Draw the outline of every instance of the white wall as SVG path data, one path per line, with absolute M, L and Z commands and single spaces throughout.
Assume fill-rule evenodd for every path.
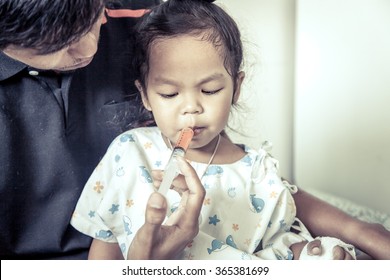
M 300 186 L 328 191 L 353 200 L 367 206 L 390 213 L 390 93 L 390 0 L 297 0 L 297 39 L 295 113 L 295 156 L 294 164 L 296 181 Z
M 245 70 L 248 75 L 243 91 L 242 101 L 246 107 L 244 115 L 238 111 L 240 123 L 234 122 L 247 137 L 231 133 L 233 140 L 246 143 L 258 148 L 263 140 L 271 140 L 274 145 L 273 154 L 280 162 L 282 175 L 293 179 L 297 185 L 307 190 L 314 189 L 323 190 L 367 206 L 390 213 L 390 150 L 387 146 L 390 142 L 390 114 L 387 108 L 390 103 L 390 0 L 218 0 L 237 21 L 244 37 L 247 58 Z
M 272 142 L 274 147 L 271 153 L 280 161 L 281 173 L 288 178 L 292 178 L 292 155 L 293 111 L 294 67 L 293 63 L 294 53 L 294 23 L 295 1 L 291 0 L 220 0 L 216 2 L 221 4 L 238 23 L 243 36 L 246 60 L 245 65 L 246 78 L 241 98 L 245 113 L 239 110 L 236 114 L 238 121 L 232 122 L 233 126 L 238 127 L 246 136 L 230 133 L 235 142 L 246 143 L 255 148 L 260 147 L 263 141 L 268 140 Z

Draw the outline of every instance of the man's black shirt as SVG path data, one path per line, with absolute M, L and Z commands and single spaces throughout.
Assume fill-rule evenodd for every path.
M 108 17 L 107 23 L 102 25 L 98 51 L 90 65 L 72 72 L 59 74 L 51 71 L 39 71 L 13 59 L 0 52 L 0 259 L 82 259 L 87 257 L 91 239 L 75 230 L 69 223 L 74 208 L 85 183 L 112 140 L 121 132 L 129 128 L 137 118 L 141 104 L 134 85 L 134 78 L 131 70 L 132 30 L 137 18 L 130 15 L 125 17 Z M 112 6 L 108 8 L 123 9 L 145 9 L 159 1 L 136 0 Z

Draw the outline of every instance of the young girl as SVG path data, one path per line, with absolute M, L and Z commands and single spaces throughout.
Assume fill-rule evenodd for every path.
M 138 229 L 143 225 L 146 202 L 151 193 L 155 191 L 151 171 L 165 168 L 173 146 L 183 128 L 192 128 L 194 135 L 186 154 L 186 158 L 196 171 L 206 191 L 206 195 L 199 220 L 199 233 L 177 257 L 183 259 L 297 259 L 299 254 L 294 256 L 290 248 L 292 244 L 312 240 L 309 233 L 296 218 L 295 204 L 291 194 L 297 191 L 296 187 L 282 181 L 278 174 L 278 163 L 263 149 L 257 150 L 234 144 L 222 133 L 227 124 L 231 106 L 237 102 L 244 73 L 240 70 L 242 59 L 242 48 L 239 31 L 234 21 L 219 7 L 209 1 L 191 0 L 178 1 L 170 0 L 159 6 L 141 20 L 137 30 L 137 42 L 134 59 L 137 76 L 136 84 L 140 92 L 145 108 L 152 113 L 157 127 L 146 127 L 130 130 L 117 137 L 110 146 L 106 154 L 89 179 L 77 205 L 71 223 L 76 229 L 100 241 L 118 244 L 124 257 L 128 256 L 129 247 Z M 336 239 L 323 239 L 322 246 L 325 253 L 332 259 L 332 249 L 337 245 L 346 250 L 346 258 L 355 258 L 354 248 Z M 180 211 L 181 195 L 170 189 L 166 195 L 169 205 L 167 216 L 174 220 L 174 211 Z M 300 258 L 308 257 L 304 249 Z M 300 234 L 291 231 L 294 226 Z

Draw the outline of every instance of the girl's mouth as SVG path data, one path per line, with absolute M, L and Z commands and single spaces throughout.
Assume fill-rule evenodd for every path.
M 193 127 L 192 130 L 193 128 L 194 136 L 200 135 L 199 134 L 206 128 L 204 127 Z

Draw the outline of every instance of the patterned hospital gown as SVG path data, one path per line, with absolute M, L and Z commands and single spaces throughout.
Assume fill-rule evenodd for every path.
M 304 240 L 303 236 L 290 232 L 291 227 L 295 220 L 296 208 L 291 193 L 297 190 L 282 182 L 278 175 L 277 162 L 263 148 L 258 151 L 245 147 L 246 155 L 239 161 L 229 164 L 213 164 L 208 167 L 201 181 L 206 190 L 206 194 L 199 219 L 200 232 L 181 254 L 180 259 L 292 259 L 291 244 Z M 107 242 L 114 242 L 118 243 L 126 260 L 128 248 L 138 229 L 143 225 L 147 200 L 154 189 L 150 170 L 163 169 L 169 159 L 171 151 L 163 141 L 160 130 L 156 127 L 131 129 L 120 135 L 112 142 L 105 155 L 92 174 L 85 186 L 72 217 L 71 224 L 79 231 L 94 238 Z M 173 190 L 169 190 L 167 194 L 169 209 L 168 216 L 177 209 L 181 197 Z M 191 162 L 198 175 L 202 175 L 208 164 Z

